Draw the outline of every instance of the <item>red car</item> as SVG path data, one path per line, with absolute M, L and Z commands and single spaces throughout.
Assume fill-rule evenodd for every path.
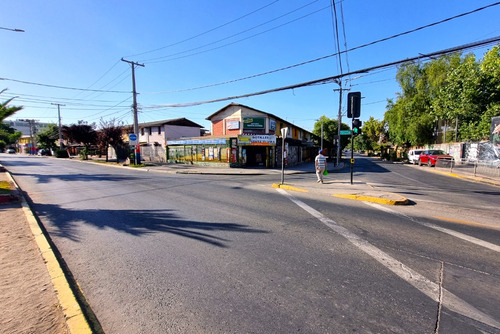
M 421 166 L 422 164 L 426 164 L 431 167 L 437 165 L 435 164 L 439 161 L 446 161 L 447 163 L 453 161 L 454 159 L 453 157 L 441 150 L 426 150 L 420 154 L 418 161 L 418 165 Z

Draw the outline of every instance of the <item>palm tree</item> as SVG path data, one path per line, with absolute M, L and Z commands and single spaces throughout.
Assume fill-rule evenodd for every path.
M 21 106 L 14 106 L 10 107 L 6 106 L 16 97 L 14 97 L 2 103 L 0 103 L 0 122 L 16 113 L 18 111 L 23 109 L 23 107 Z M 8 89 L 3 89 L 0 93 L 1 94 L 7 90 Z

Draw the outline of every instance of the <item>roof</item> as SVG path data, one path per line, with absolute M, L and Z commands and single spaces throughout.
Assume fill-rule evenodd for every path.
M 302 130 L 308 133 L 313 133 L 309 131 L 293 124 L 288 121 L 281 118 L 273 114 L 256 109 L 248 106 L 236 103 L 230 103 L 206 118 L 208 120 L 209 120 L 219 113 L 229 108 L 234 106 L 239 107 L 243 107 L 247 109 L 253 110 L 271 117 L 279 121 L 284 123 L 293 125 L 294 127 Z
M 191 127 L 196 127 L 203 128 L 203 126 L 189 120 L 185 118 L 178 118 L 174 119 L 164 120 L 158 121 L 142 123 L 139 123 L 139 128 L 143 128 L 155 126 L 170 125 L 182 126 Z M 129 125 L 127 126 L 131 126 L 133 125 Z

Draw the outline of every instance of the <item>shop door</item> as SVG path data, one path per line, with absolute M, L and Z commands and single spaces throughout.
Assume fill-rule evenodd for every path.
M 245 164 L 249 167 L 266 167 L 266 147 L 260 146 L 248 146 L 246 147 L 247 157 L 247 164 Z

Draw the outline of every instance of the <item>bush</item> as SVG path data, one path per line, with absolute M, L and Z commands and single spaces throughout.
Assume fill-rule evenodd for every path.
M 62 149 L 59 149 L 55 150 L 54 154 L 56 158 L 69 158 L 68 152 L 66 150 Z

